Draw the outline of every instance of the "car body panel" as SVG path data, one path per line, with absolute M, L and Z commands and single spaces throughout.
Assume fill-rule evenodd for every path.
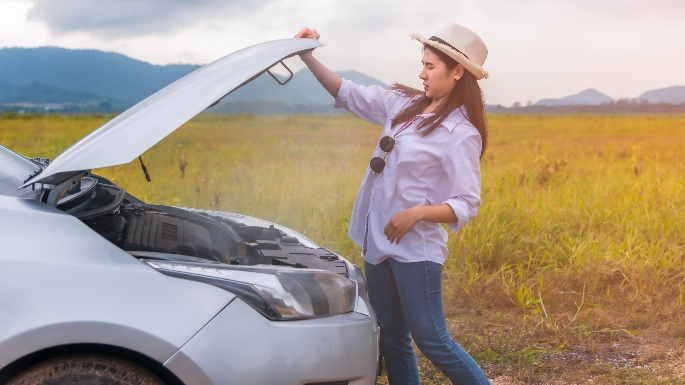
M 232 91 L 254 78 L 285 58 L 321 46 L 318 40 L 293 38 L 265 42 L 237 51 L 198 69 L 173 83 L 142 101 L 95 130 L 60 154 L 42 173 L 26 183 L 22 187 L 35 183 L 57 184 L 80 170 L 89 170 L 129 163 L 180 126 Z
M 237 299 L 228 306 L 164 365 L 187 384 L 204 385 L 226 383 L 239 383 L 245 385 L 273 384 L 292 385 L 338 381 L 349 381 L 350 385 L 375 383 L 378 364 L 378 332 L 374 333 L 375 320 L 354 312 L 336 316 L 302 321 L 270 322 L 252 310 L 241 299 Z
M 230 302 L 234 299 L 235 295 L 210 285 L 172 278 L 161 274 L 104 239 L 74 217 L 39 202 L 0 195 L 0 226 L 3 230 L 0 236 L 0 327 L 0 368 L 25 355 L 45 348 L 74 343 L 98 343 L 124 347 L 138 351 L 163 363 Z
M 32 162 L 28 159 L 0 145 L 0 195 L 13 196 L 18 196 L 25 193 L 24 189 L 18 189 L 18 186 L 22 185 L 26 179 L 40 169 L 40 166 Z

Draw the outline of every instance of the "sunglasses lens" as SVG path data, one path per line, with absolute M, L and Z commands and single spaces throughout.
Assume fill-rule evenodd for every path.
M 383 137 L 382 137 L 379 143 L 379 146 L 381 150 L 387 153 L 393 150 L 394 147 L 396 142 L 394 138 L 390 136 L 385 136 Z
M 379 157 L 375 157 L 371 159 L 370 163 L 370 167 L 374 173 L 379 174 L 382 172 L 385 166 L 385 161 L 383 158 Z

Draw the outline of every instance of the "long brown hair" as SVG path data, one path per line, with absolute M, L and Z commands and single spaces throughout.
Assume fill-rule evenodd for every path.
M 463 75 L 459 80 L 445 102 L 434 111 L 434 115 L 421 122 L 417 128 L 423 137 L 428 135 L 442 123 L 451 112 L 465 105 L 469 122 L 477 129 L 480 134 L 482 142 L 481 159 L 485 152 L 488 140 L 487 123 L 485 111 L 484 95 L 474 75 L 465 70 Z M 414 102 L 392 119 L 393 126 L 406 121 L 419 114 L 433 101 L 426 97 L 423 91 L 394 82 L 391 88 L 411 97 L 422 95 L 419 99 Z M 452 71 L 459 63 L 444 53 L 425 44 L 424 49 L 428 49 L 437 55 L 440 60 L 444 62 L 448 70 Z

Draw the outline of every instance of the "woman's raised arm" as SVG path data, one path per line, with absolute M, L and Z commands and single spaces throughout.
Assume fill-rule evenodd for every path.
M 300 57 L 321 84 L 335 99 L 342 83 L 342 79 L 330 70 L 315 58 L 312 56 L 312 50 L 300 55 Z M 320 36 L 315 29 L 304 28 L 299 33 L 294 36 L 297 38 L 313 38 L 318 40 Z

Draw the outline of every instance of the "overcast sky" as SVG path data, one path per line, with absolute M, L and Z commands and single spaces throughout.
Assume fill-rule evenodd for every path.
M 418 87 L 421 55 L 420 45 L 407 37 L 413 31 L 429 37 L 445 21 L 454 21 L 475 30 L 488 45 L 489 55 L 484 66 L 491 78 L 481 81 L 488 103 L 510 105 L 516 101 L 526 104 L 543 98 L 568 96 L 592 87 L 614 98 L 635 97 L 647 90 L 685 84 L 685 0 L 316 0 L 312 1 L 268 0 L 0 0 L 0 47 L 21 47 L 56 46 L 76 49 L 87 48 L 111 51 L 156 64 L 181 63 L 204 64 L 241 48 L 264 41 L 292 37 L 301 27 L 308 26 L 319 30 L 324 47 L 317 49 L 315 55 L 333 70 L 356 70 L 389 83 L 396 81 Z M 296 69 L 302 68 L 298 59 L 287 62 Z

